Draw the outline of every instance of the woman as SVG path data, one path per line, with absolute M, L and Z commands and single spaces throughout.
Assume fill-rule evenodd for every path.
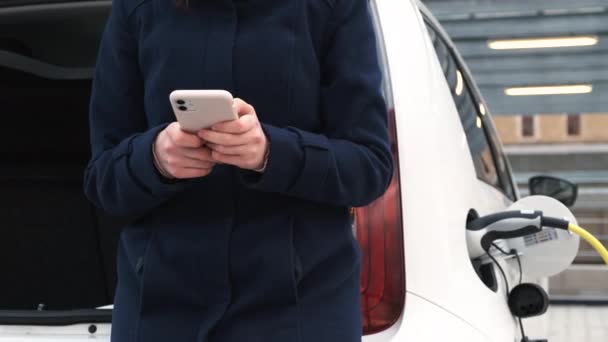
M 381 76 L 376 55 L 374 36 L 366 0 L 191 0 L 188 5 L 177 6 L 170 0 L 115 0 L 101 45 L 92 94 L 90 113 L 92 156 L 85 177 L 86 196 L 98 206 L 111 213 L 135 218 L 121 235 L 118 257 L 118 281 L 113 319 L 112 342 L 143 341 L 285 342 L 289 341 L 350 342 L 361 340 L 359 297 L 359 251 L 349 223 L 349 207 L 369 204 L 386 190 L 392 171 L 387 135 L 386 109 L 380 93 Z M 175 122 L 167 95 L 174 89 L 225 89 L 241 99 L 234 102 L 240 118 L 194 134 L 183 133 Z

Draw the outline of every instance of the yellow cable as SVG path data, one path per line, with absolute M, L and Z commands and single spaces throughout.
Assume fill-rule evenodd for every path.
M 606 264 L 608 264 L 608 250 L 603 246 L 601 242 L 586 230 L 574 224 L 570 223 L 568 227 L 568 230 L 573 233 L 579 235 L 583 239 L 587 241 L 600 255 Z

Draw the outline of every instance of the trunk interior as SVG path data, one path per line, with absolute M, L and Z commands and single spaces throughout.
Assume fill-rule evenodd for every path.
M 62 3 L 0 7 L 0 109 L 3 120 L 3 129 L 0 135 L 0 267 L 3 277 L 0 287 L 0 310 L 59 310 L 90 309 L 112 303 L 115 284 L 115 256 L 119 232 L 125 220 L 110 217 L 91 205 L 84 196 L 82 188 L 83 172 L 89 158 L 88 107 L 92 71 L 99 40 L 110 5 L 108 1 Z

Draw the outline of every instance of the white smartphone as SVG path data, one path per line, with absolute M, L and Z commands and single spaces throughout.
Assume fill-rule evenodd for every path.
M 230 92 L 223 90 L 176 90 L 171 92 L 169 98 L 176 118 L 182 129 L 187 132 L 194 133 L 220 122 L 233 120 L 238 118 L 233 108 L 233 98 Z

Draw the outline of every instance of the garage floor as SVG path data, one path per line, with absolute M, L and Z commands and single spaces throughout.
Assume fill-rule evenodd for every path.
M 549 342 L 604 342 L 608 341 L 608 306 L 577 306 L 573 305 L 565 306 L 552 305 L 547 313 L 549 321 Z

